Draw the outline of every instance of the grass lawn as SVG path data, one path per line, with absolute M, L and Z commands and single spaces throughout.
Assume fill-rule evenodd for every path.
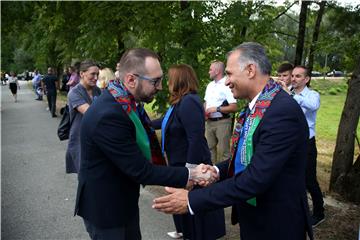
M 321 103 L 319 111 L 318 109 L 316 128 L 316 133 L 318 138 L 321 139 L 331 141 L 336 141 L 336 137 L 340 120 L 341 114 L 344 106 L 346 95 L 342 94 L 340 95 L 321 95 Z

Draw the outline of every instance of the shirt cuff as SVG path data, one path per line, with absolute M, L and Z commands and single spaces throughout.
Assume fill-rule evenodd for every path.
M 220 172 L 217 166 L 215 165 L 212 166 L 216 169 L 218 175 L 220 175 L 219 172 Z
M 188 171 L 188 181 L 187 184 L 190 180 L 191 178 L 191 175 L 190 168 L 186 167 Z
M 188 206 L 189 213 L 192 215 L 194 215 L 194 213 L 191 208 L 189 201 L 187 204 Z

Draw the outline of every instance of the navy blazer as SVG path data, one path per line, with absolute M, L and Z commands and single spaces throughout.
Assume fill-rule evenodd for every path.
M 220 174 L 224 180 L 209 187 L 189 192 L 189 203 L 194 213 L 235 205 L 237 210 L 241 239 L 250 240 L 266 239 L 287 240 L 305 240 L 307 230 L 312 240 L 312 229 L 310 225 L 305 185 L 305 169 L 307 149 L 308 131 L 307 123 L 301 108 L 291 96 L 281 90 L 274 98 L 270 106 L 265 113 L 253 136 L 254 153 L 251 162 L 244 171 L 230 178 L 225 179 L 228 167 L 228 162 L 219 163 Z M 255 196 L 258 202 L 256 207 L 249 205 L 245 201 Z
M 185 166 L 186 163 L 195 164 L 199 164 L 203 163 L 212 165 L 211 160 L 211 156 L 205 136 L 205 113 L 199 97 L 196 93 L 189 93 L 181 98 L 181 100 L 175 105 L 167 123 L 165 130 L 165 149 L 170 166 Z M 194 216 L 187 214 L 179 215 L 179 220 L 181 223 L 184 238 L 200 240 L 214 240 L 226 235 L 225 226 L 224 213 L 223 209 L 219 209 L 211 211 L 199 213 Z M 162 119 L 153 121 L 154 128 L 161 128 Z
M 170 116 L 165 129 L 165 149 L 170 166 L 185 166 L 186 163 L 194 164 L 198 164 L 202 163 L 207 164 L 211 164 L 211 157 L 207 142 L 204 135 L 205 131 L 205 115 L 203 107 L 197 94 L 189 93 L 183 97 L 175 106 Z M 161 123 L 163 118 L 153 121 L 153 126 L 157 129 L 161 129 Z
M 177 187 L 185 187 L 188 179 L 188 170 L 185 168 L 181 168 L 161 166 L 156 166 L 150 163 L 143 155 L 136 142 L 136 130 L 134 125 L 121 106 L 107 90 L 104 90 L 100 97 L 96 99 L 83 116 L 81 128 L 81 162 L 75 212 L 96 226 L 103 228 L 123 227 L 128 221 L 138 210 L 138 206 L 139 190 L 140 184 L 152 185 L 152 184 Z

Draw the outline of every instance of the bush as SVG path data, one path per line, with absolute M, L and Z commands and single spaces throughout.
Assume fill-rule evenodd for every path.
M 333 88 L 333 87 L 329 89 L 328 93 L 331 95 L 337 95 L 338 93 L 337 88 Z

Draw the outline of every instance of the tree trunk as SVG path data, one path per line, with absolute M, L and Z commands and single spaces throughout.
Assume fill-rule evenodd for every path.
M 310 2 L 306 1 L 302 1 L 301 6 L 301 10 L 299 18 L 299 25 L 296 50 L 294 65 L 301 65 L 301 62 L 303 53 L 305 36 L 306 27 L 307 13 L 308 6 Z
M 312 41 L 310 48 L 309 59 L 308 67 L 310 75 L 313 69 L 314 57 L 314 55 L 319 34 L 320 30 L 320 26 L 325 9 L 326 1 L 321 1 L 319 5 L 320 7 L 317 17 L 316 22 L 314 29 Z
M 360 110 L 360 102 L 359 98 L 360 94 L 360 58 L 359 58 L 357 67 L 348 83 L 348 90 L 344 108 L 342 114 L 339 126 L 335 150 L 334 152 L 330 182 L 330 190 L 338 193 L 344 196 L 347 200 L 360 203 L 360 157 L 358 156 L 354 164 L 354 147 L 356 131 L 359 120 Z

